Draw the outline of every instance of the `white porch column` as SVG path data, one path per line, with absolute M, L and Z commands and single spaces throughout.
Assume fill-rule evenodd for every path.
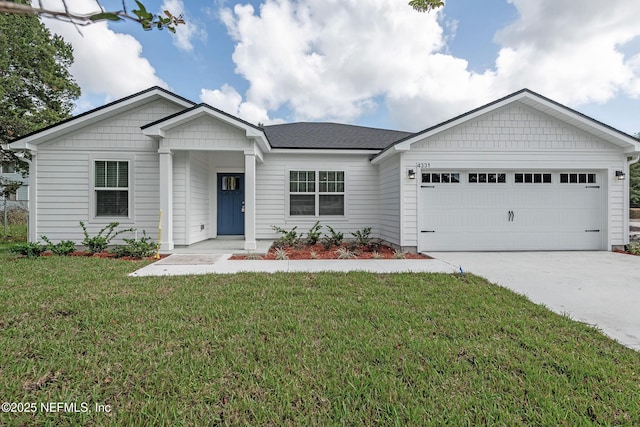
M 161 234 L 160 250 L 165 251 L 174 249 L 173 234 L 173 152 L 168 148 L 162 147 L 158 150 L 159 154 L 159 172 L 160 208 L 162 212 L 161 227 Z
M 244 153 L 245 159 L 245 213 L 245 239 L 244 250 L 255 250 L 257 247 L 255 235 L 256 235 L 256 195 L 255 191 L 256 173 L 256 159 L 255 153 L 253 151 Z

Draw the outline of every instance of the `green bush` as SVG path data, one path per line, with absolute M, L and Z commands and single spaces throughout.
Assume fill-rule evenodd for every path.
M 317 243 L 321 236 L 321 232 L 320 231 L 322 227 L 322 226 L 318 220 L 313 226 L 309 229 L 307 237 L 307 242 L 309 245 L 313 245 Z
M 146 234 L 146 231 L 143 230 L 143 236 L 139 239 L 131 238 L 133 239 L 124 239 L 122 240 L 128 244 L 116 246 L 112 251 L 117 257 L 145 258 L 153 255 L 158 250 L 159 246 L 151 237 Z
M 283 235 L 277 241 L 286 245 L 293 246 L 298 242 L 299 238 L 297 232 L 297 226 L 293 227 L 293 229 L 289 230 L 276 226 L 272 226 L 272 229 Z
M 127 232 L 132 232 L 136 229 L 130 228 L 114 232 L 115 228 L 119 226 L 119 222 L 113 222 L 107 225 L 99 231 L 97 235 L 93 236 L 89 235 L 84 222 L 80 221 L 84 236 L 82 243 L 88 249 L 90 253 L 99 253 L 105 251 L 111 241 L 120 234 Z
M 354 237 L 355 239 L 355 243 L 359 246 L 367 246 L 371 239 L 370 235 L 373 228 L 369 227 L 364 227 L 364 228 L 355 232 L 351 233 Z
M 330 226 L 326 226 L 330 234 L 325 234 L 321 241 L 323 247 L 327 250 L 334 246 L 338 246 L 342 244 L 344 236 L 342 232 L 337 232 Z
M 632 242 L 627 245 L 627 251 L 631 254 L 636 255 L 640 255 L 640 242 Z
M 35 258 L 39 256 L 47 249 L 45 245 L 43 245 L 38 242 L 28 242 L 22 243 L 17 244 L 10 248 L 10 252 L 26 256 L 28 258 Z
M 76 247 L 75 243 L 73 241 L 65 240 L 61 241 L 55 245 L 44 235 L 40 237 L 47 243 L 47 249 L 51 251 L 54 255 L 65 256 L 75 251 Z

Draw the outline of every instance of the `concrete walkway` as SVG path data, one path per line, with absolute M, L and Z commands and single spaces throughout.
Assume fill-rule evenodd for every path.
M 434 253 L 428 254 L 438 259 L 454 265 L 460 265 L 465 270 L 484 277 L 490 281 L 527 296 L 531 301 L 544 305 L 556 313 L 565 314 L 574 319 L 597 327 L 609 336 L 634 349 L 640 351 L 640 257 L 610 252 L 511 252 L 503 253 Z
M 135 277 L 148 276 L 162 276 L 204 274 L 232 274 L 242 272 L 265 272 L 269 273 L 282 272 L 310 272 L 333 271 L 345 272 L 352 271 L 362 271 L 378 273 L 411 272 L 436 272 L 451 273 L 455 271 L 453 266 L 436 259 L 412 260 L 308 260 L 284 260 L 280 261 L 272 260 L 229 260 L 230 255 L 217 255 L 213 254 L 201 255 L 174 254 L 157 262 L 130 274 Z

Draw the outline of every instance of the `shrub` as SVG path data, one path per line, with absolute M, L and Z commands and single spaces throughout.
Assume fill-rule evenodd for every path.
M 640 242 L 632 242 L 627 245 L 627 251 L 631 254 L 636 255 L 640 255 Z
M 262 257 L 258 254 L 254 252 L 251 252 L 247 254 L 246 257 L 247 260 L 262 260 Z
M 364 228 L 355 232 L 351 233 L 353 237 L 354 236 L 356 244 L 359 246 L 364 246 L 368 245 L 368 244 L 371 239 L 370 235 L 373 228 L 369 227 L 364 227 Z
M 83 231 L 84 237 L 82 244 L 87 247 L 90 253 L 97 253 L 105 251 L 111 241 L 120 234 L 127 232 L 132 232 L 136 229 L 130 228 L 114 232 L 115 228 L 120 224 L 117 222 L 113 222 L 107 225 L 99 231 L 97 235 L 93 236 L 89 236 L 89 235 L 84 222 L 80 221 L 80 225 Z
M 286 245 L 292 246 L 296 244 L 299 238 L 297 232 L 297 226 L 293 227 L 293 229 L 289 230 L 276 226 L 272 226 L 272 229 L 283 235 L 277 240 Z
M 398 249 L 397 248 L 394 252 L 394 258 L 397 259 L 404 259 L 406 258 L 406 254 L 402 251 Z
M 289 259 L 287 254 L 286 251 L 282 248 L 278 248 L 275 252 L 275 256 L 276 260 L 287 260 Z
M 68 240 L 64 240 L 54 245 L 45 235 L 41 236 L 42 240 L 47 243 L 47 249 L 51 251 L 54 255 L 65 256 L 75 251 L 76 247 L 75 242 Z
M 339 259 L 346 259 L 355 258 L 356 254 L 352 251 L 346 248 L 339 248 L 336 252 L 338 260 Z
M 320 230 L 322 226 L 318 220 L 313 226 L 309 229 L 307 237 L 307 242 L 309 245 L 313 245 L 317 243 L 321 236 L 321 234 Z
M 10 248 L 10 251 L 14 253 L 26 256 L 28 258 L 35 258 L 39 256 L 46 250 L 46 246 L 41 244 L 38 242 L 28 242 L 24 243 L 20 243 L 15 245 Z
M 375 251 L 372 254 L 372 258 L 375 259 L 381 259 L 383 258 L 381 254 L 379 252 Z
M 139 239 L 132 238 L 130 239 L 122 239 L 127 244 L 116 246 L 112 252 L 118 257 L 146 258 L 153 255 L 158 250 L 159 246 L 151 237 L 146 234 L 146 231 L 143 230 L 143 236 Z
M 344 237 L 342 232 L 337 232 L 330 226 L 326 226 L 330 234 L 324 236 L 321 241 L 323 247 L 327 250 L 334 246 L 339 246 L 342 242 Z

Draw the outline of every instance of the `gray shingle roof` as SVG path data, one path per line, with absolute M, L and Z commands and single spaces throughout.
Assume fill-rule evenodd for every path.
M 391 130 L 370 128 L 351 125 L 332 123 L 318 123 L 302 122 L 267 126 L 263 127 L 270 144 L 273 148 L 311 149 L 362 149 L 381 150 L 396 141 L 411 135 L 413 133 Z

